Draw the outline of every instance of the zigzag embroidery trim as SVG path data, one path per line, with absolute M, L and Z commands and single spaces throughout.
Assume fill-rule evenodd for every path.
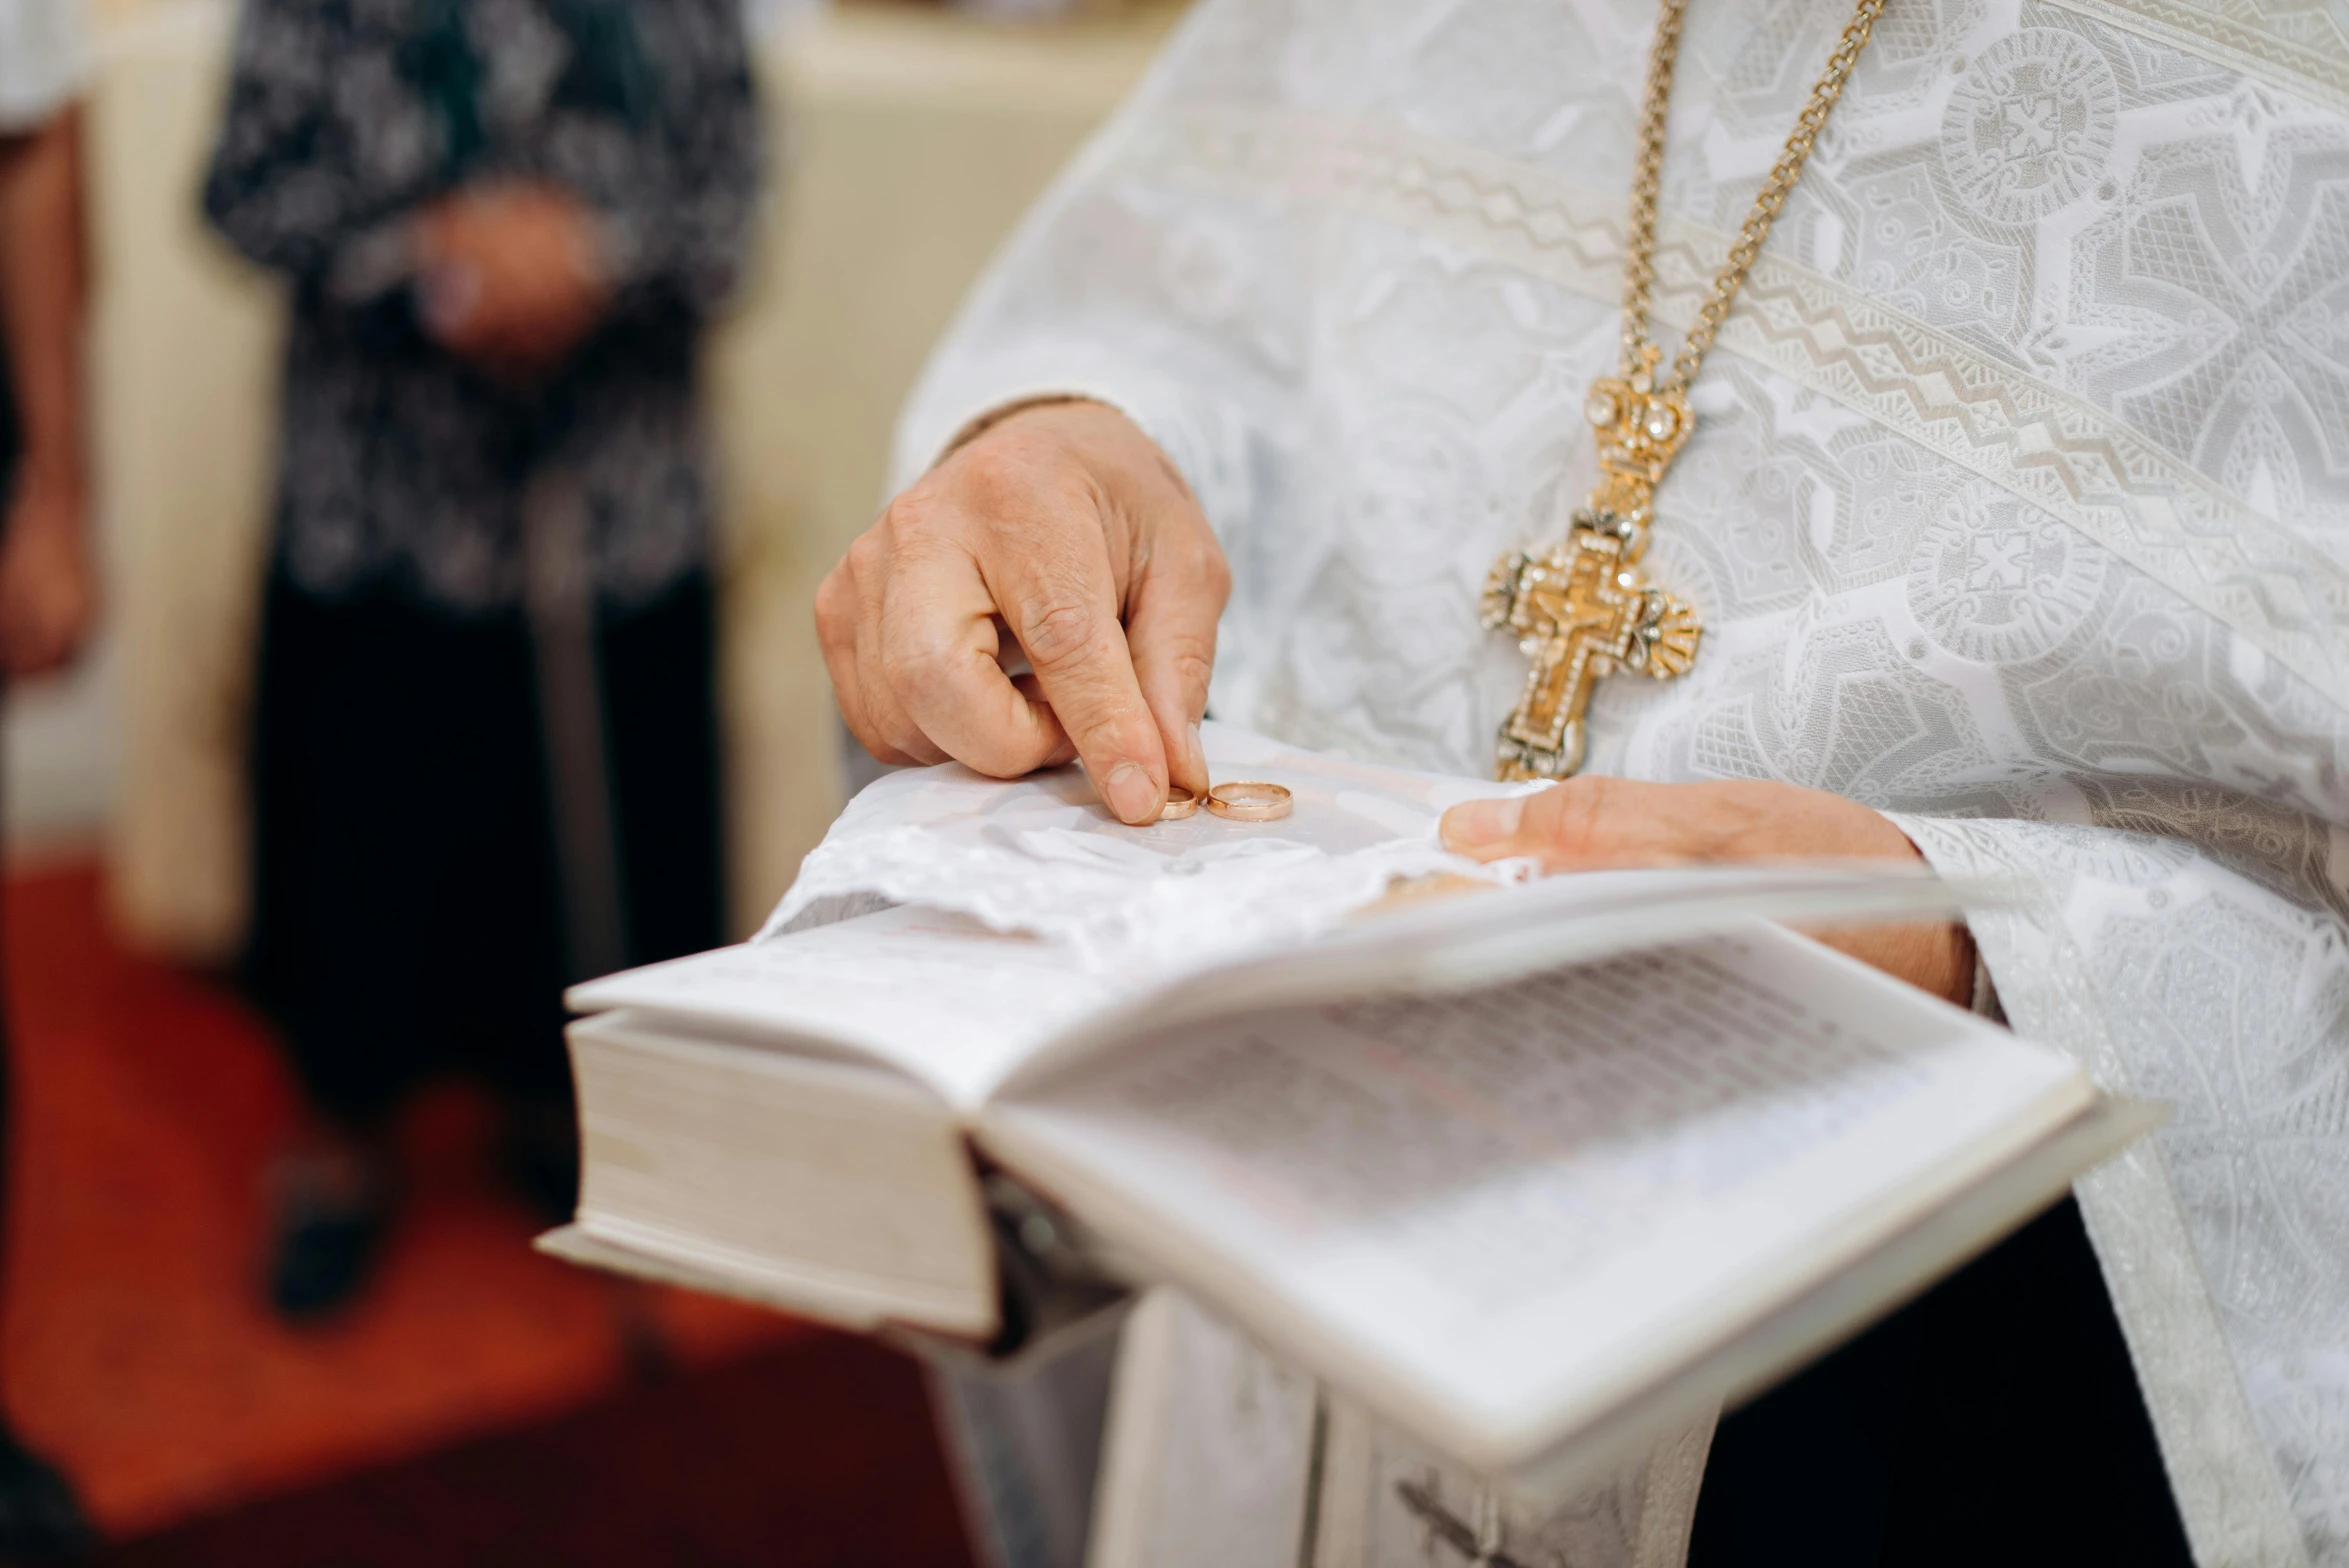
M 2046 510 L 2228 625 L 2344 707 L 2349 707 L 2349 570 L 2103 411 L 1826 277 L 1766 255 L 1754 267 L 1717 343 L 1866 416 Z M 1609 304 L 1619 297 L 1618 199 L 1491 153 L 1382 126 L 1347 125 L 1282 113 L 1218 110 L 1156 116 L 1137 125 L 1114 164 L 1164 182 L 1242 196 L 1272 194 L 1351 212 L 1473 252 Z M 1653 315 L 1683 328 L 1703 302 L 1728 235 L 1667 217 L 1659 227 Z
M 2057 6 L 2296 93 L 2315 103 L 2349 113 L 2349 31 L 2320 5 L 2285 6 L 2271 0 L 2149 0 L 2045 0 Z

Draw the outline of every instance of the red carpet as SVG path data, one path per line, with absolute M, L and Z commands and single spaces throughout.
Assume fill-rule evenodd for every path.
M 499 1190 L 488 1169 L 486 1109 L 454 1090 L 420 1105 L 402 1130 L 412 1184 L 401 1229 L 377 1285 L 345 1321 L 301 1335 L 280 1328 L 258 1300 L 265 1166 L 290 1102 L 268 1035 L 226 987 L 129 956 L 106 936 L 96 871 L 76 867 L 11 879 L 0 915 L 16 1069 L 0 1387 L 20 1431 L 74 1474 L 98 1523 L 113 1540 L 579 1410 L 620 1387 L 632 1323 L 684 1370 L 668 1383 L 586 1415 L 546 1452 L 558 1458 L 627 1428 L 629 1400 L 729 1399 L 725 1378 L 698 1371 L 751 1357 L 730 1432 L 739 1440 L 764 1429 L 801 1456 L 828 1453 L 828 1438 L 857 1396 L 858 1375 L 881 1379 L 897 1450 L 929 1455 L 925 1495 L 944 1496 L 926 1416 L 900 1364 L 766 1315 L 692 1296 L 620 1286 L 531 1253 L 532 1218 Z M 379 1556 L 330 1551 L 283 1561 L 390 1562 Z M 595 1512 L 572 1474 L 573 1507 L 545 1513 Z M 512 1550 L 494 1560 L 574 1560 Z M 425 1460 L 426 1485 L 452 1485 Z M 781 1542 L 771 1561 L 801 1561 Z
M 907 1361 L 852 1338 L 813 1334 L 778 1349 L 624 1393 L 587 1410 L 147 1537 L 107 1555 L 90 1568 L 691 1568 L 969 1568 L 918 1374 Z

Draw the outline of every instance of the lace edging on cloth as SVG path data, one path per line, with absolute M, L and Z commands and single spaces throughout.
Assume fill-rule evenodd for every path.
M 1443 850 L 1436 828 L 1443 809 L 1457 799 L 1523 792 L 1523 786 L 1493 786 L 1361 765 L 1299 750 L 1210 721 L 1200 730 L 1207 758 L 1219 775 L 1266 778 L 1292 790 L 1295 820 L 1236 825 L 1201 811 L 1192 818 L 1132 829 L 1109 818 L 1076 768 L 1059 768 L 1008 781 L 986 778 L 951 764 L 893 772 L 859 792 L 814 851 L 760 936 L 777 936 L 832 901 L 875 898 L 966 915 L 997 931 L 1026 933 L 1063 947 L 1092 970 L 1164 973 L 1239 952 L 1314 938 L 1400 881 L 1438 875 L 1499 883 L 1521 880 L 1532 867 L 1519 859 L 1480 864 Z
M 968 915 L 994 930 L 1028 933 L 1066 946 L 1091 968 L 1180 965 L 1235 951 L 1305 940 L 1382 894 L 1393 881 L 1437 874 L 1464 875 L 1460 860 L 1430 846 L 1403 842 L 1337 855 L 1268 838 L 1251 853 L 1228 856 L 1132 854 L 1162 863 L 1154 866 L 1110 860 L 1101 842 L 1046 830 L 1022 835 L 1019 845 L 945 846 L 929 828 L 905 827 L 828 842 L 810 854 L 793 889 L 761 935 L 781 934 L 806 909 L 826 899 L 861 895 Z

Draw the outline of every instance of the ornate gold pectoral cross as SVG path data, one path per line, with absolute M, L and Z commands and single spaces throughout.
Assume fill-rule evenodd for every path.
M 1497 562 L 1483 593 L 1485 626 L 1512 630 L 1532 663 L 1522 695 L 1498 734 L 1496 773 L 1503 780 L 1559 779 L 1575 773 L 1584 761 L 1586 712 L 1598 677 L 1626 667 L 1659 679 L 1677 677 L 1692 665 L 1703 629 L 1691 605 L 1649 584 L 1637 568 L 1648 539 L 1654 490 L 1694 426 L 1687 393 L 1884 9 L 1887 0 L 1858 0 L 1839 39 L 1665 376 L 1657 375 L 1662 351 L 1648 340 L 1655 233 L 1670 95 L 1687 0 L 1660 0 L 1625 228 L 1621 375 L 1594 383 L 1584 410 L 1597 435 L 1602 481 L 1572 519 L 1566 542 L 1539 556 L 1516 552 Z
M 1586 750 L 1585 715 L 1598 677 L 1625 668 L 1666 680 L 1686 672 L 1695 658 L 1703 627 L 1692 606 L 1649 583 L 1636 568 L 1647 543 L 1653 490 L 1694 424 L 1684 393 L 1654 388 L 1655 349 L 1649 348 L 1646 367 L 1630 377 L 1595 382 L 1584 408 L 1596 432 L 1603 478 L 1583 507 L 1573 513 L 1567 541 L 1540 555 L 1514 552 L 1497 562 L 1486 583 L 1483 624 L 1515 633 L 1532 666 L 1516 706 L 1499 731 L 1495 775 L 1502 780 L 1559 779 L 1578 771 Z

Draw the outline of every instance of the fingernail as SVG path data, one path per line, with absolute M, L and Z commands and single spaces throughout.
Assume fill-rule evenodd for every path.
M 1203 778 L 1207 776 L 1208 772 L 1204 751 L 1201 724 L 1197 721 L 1192 721 L 1188 727 L 1189 750 L 1189 761 L 1198 776 Z
M 1129 762 L 1114 767 L 1106 782 L 1104 796 L 1115 815 L 1128 824 L 1148 822 L 1156 816 L 1162 803 L 1159 790 L 1145 770 L 1137 764 Z
M 1468 850 L 1489 846 L 1511 838 L 1519 827 L 1524 809 L 1523 797 L 1469 801 L 1452 808 L 1441 818 L 1441 835 L 1446 848 Z

